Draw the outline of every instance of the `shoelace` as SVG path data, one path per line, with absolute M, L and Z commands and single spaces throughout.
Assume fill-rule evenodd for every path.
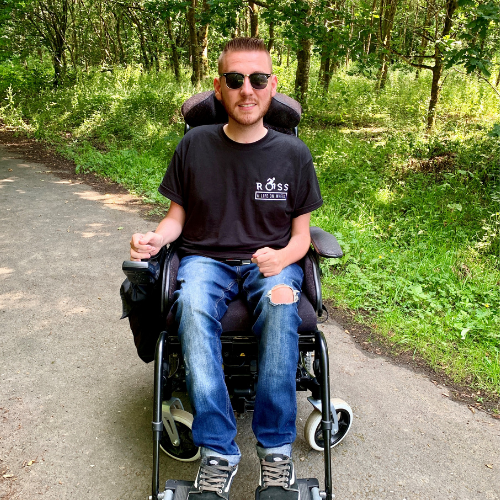
M 263 484 L 264 487 L 271 487 L 276 486 L 285 488 L 289 488 L 290 474 L 290 467 L 291 459 L 286 460 L 281 460 L 278 462 L 269 462 L 262 460 Z
M 234 469 L 230 466 L 216 465 L 207 465 L 202 466 L 200 473 L 199 485 L 199 489 L 205 491 L 222 492 L 229 473 Z

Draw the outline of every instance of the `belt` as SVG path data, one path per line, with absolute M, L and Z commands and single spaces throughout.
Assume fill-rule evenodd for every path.
M 252 264 L 251 260 L 249 259 L 227 258 L 217 258 L 213 257 L 213 259 L 226 264 L 233 267 L 249 265 Z

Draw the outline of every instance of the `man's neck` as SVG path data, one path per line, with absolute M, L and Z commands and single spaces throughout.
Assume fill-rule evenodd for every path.
M 262 121 L 250 126 L 245 125 L 243 126 L 235 122 L 230 118 L 228 123 L 224 127 L 224 131 L 227 137 L 236 142 L 241 143 L 251 143 L 256 142 L 265 137 L 267 133 L 267 129 L 264 126 Z

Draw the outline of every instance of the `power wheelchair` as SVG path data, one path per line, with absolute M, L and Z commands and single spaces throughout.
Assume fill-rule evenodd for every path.
M 298 311 L 302 321 L 298 331 L 300 357 L 297 368 L 296 381 L 297 391 L 310 391 L 311 395 L 308 399 L 314 408 L 305 425 L 305 439 L 314 450 L 323 451 L 325 468 L 324 491 L 320 491 L 318 479 L 299 479 L 300 499 L 332 500 L 331 449 L 342 441 L 350 429 L 353 417 L 351 407 L 344 401 L 330 396 L 328 348 L 323 333 L 318 330 L 318 318 L 322 316 L 325 309 L 322 302 L 319 262 L 319 257 L 340 258 L 343 252 L 334 236 L 317 227 L 310 227 L 312 247 L 300 263 L 304 272 L 304 279 Z M 184 409 L 181 401 L 173 394 L 186 391 L 185 376 L 180 344 L 170 310 L 174 293 L 178 285 L 176 278 L 180 261 L 175 241 L 164 252 L 159 266 L 153 258 L 145 262 L 123 262 L 123 269 L 131 283 L 148 284 L 151 275 L 161 281 L 161 313 L 165 328 L 160 334 L 156 345 L 154 371 L 153 448 L 152 500 L 185 500 L 192 482 L 168 480 L 164 490 L 160 489 L 159 471 L 160 447 L 168 456 L 181 461 L 191 461 L 199 458 L 199 450 L 193 443 L 191 432 L 193 416 Z M 241 298 L 235 298 L 221 321 L 223 330 L 221 338 L 223 360 L 226 383 L 234 411 L 241 414 L 253 410 L 258 374 L 257 341 L 251 330 L 252 324 L 246 305 Z M 227 122 L 227 114 L 212 92 L 202 92 L 185 101 L 181 111 L 185 121 L 185 133 L 194 126 Z M 296 135 L 301 113 L 300 103 L 279 92 L 273 99 L 268 112 L 264 118 L 265 126 L 282 132 Z

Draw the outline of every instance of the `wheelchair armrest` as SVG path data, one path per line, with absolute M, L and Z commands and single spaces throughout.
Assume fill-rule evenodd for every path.
M 159 291 L 161 303 L 160 312 L 165 318 L 172 304 L 173 294 L 176 288 L 177 278 L 177 273 L 179 265 L 179 257 L 177 253 L 178 245 L 176 241 L 162 248 L 158 254 L 148 259 L 144 259 L 141 261 L 124 261 L 122 265 L 122 269 L 130 282 L 141 287 L 144 296 L 149 298 L 158 296 L 153 290 Z
M 177 240 L 170 244 L 166 250 L 166 253 L 161 274 L 162 278 L 161 293 L 161 312 L 164 317 L 168 314 L 173 300 L 173 294 L 176 288 L 177 278 L 177 273 L 180 261 L 177 251 L 178 249 L 178 243 Z
M 159 276 L 160 272 L 160 267 L 157 262 L 149 260 L 145 260 L 141 261 L 124 261 L 122 265 L 122 270 L 132 284 L 146 286 L 155 283 Z
M 323 311 L 321 282 L 320 275 L 319 258 L 317 254 L 311 247 L 303 260 L 304 278 L 302 289 L 302 292 L 305 293 L 311 304 L 313 306 L 317 316 L 321 318 Z
M 318 227 L 310 227 L 310 234 L 313 247 L 317 254 L 322 257 L 331 258 L 339 258 L 343 256 L 342 250 L 339 244 L 334 235 L 331 234 Z

